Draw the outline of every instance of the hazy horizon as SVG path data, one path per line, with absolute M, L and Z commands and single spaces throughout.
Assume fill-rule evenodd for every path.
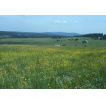
M 105 31 L 106 23 L 106 15 L 0 15 L 0 31 L 13 31 L 18 32 L 16 31 L 23 32 L 35 32 L 39 33 L 46 32 L 58 32 L 75 33 L 81 34 L 96 33 L 101 33 L 106 34 L 106 29 Z

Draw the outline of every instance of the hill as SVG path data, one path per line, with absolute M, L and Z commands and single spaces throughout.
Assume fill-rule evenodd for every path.
M 73 33 L 59 32 L 45 32 L 39 33 L 41 32 L 37 33 L 39 32 L 19 32 L 5 31 L 0 31 L 0 38 L 40 38 L 47 37 L 60 36 L 73 36 L 78 35 L 76 36 L 80 36 L 82 35 L 77 33 Z
M 66 36 L 77 36 L 75 35 L 79 36 L 77 35 L 81 36 L 82 34 L 75 33 L 71 33 L 61 32 L 45 32 L 43 33 L 55 35 Z

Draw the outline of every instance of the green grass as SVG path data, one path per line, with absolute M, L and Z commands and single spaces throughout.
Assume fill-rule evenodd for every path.
M 25 88 L 34 89 L 77 89 L 75 88 L 84 89 L 106 89 L 106 65 L 105 67 L 106 61 L 106 41 L 104 40 L 93 40 L 90 38 L 84 38 L 88 40 L 88 44 L 82 44 L 82 43 L 84 36 L 77 41 L 68 41 L 67 38 L 62 39 L 62 41 L 56 41 L 59 39 L 45 38 L 10 38 L 0 39 L 0 44 L 4 43 L 2 44 L 4 45 L 0 45 L 0 86 L 1 89 L 23 89 Z M 60 47 L 56 47 L 53 45 L 60 45 Z M 72 39 L 79 38 L 77 37 L 72 37 Z M 61 45 L 66 45 L 64 46 Z
M 29 89 L 106 89 L 106 47 L 74 47 L 64 46 L 60 47 L 46 46 L 23 45 L 0 45 L 0 88 L 3 89 L 24 89 L 28 88 Z
M 1 43 L 5 44 L 22 45 L 20 44 L 25 45 L 32 45 L 43 46 L 41 45 L 45 46 L 49 46 L 60 45 L 61 46 L 65 44 L 65 46 L 69 46 L 72 47 L 76 45 L 76 47 L 84 47 L 86 45 L 86 47 L 106 47 L 106 41 L 104 40 L 93 40 L 90 38 L 86 38 L 84 39 L 88 39 L 88 43 L 86 44 L 83 44 L 82 42 L 84 37 L 80 37 L 79 36 L 79 40 L 77 41 L 70 41 L 66 40 L 69 38 L 62 38 L 63 41 L 56 41 L 59 39 L 45 38 L 10 38 L 0 39 L 0 44 L 3 44 Z M 78 37 L 69 37 L 74 39 L 77 38 L 78 38 Z

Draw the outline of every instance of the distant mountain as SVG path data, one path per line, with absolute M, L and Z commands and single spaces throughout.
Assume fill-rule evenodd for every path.
M 13 38 L 25 38 L 32 37 L 30 38 L 43 37 L 47 37 L 60 36 L 80 36 L 82 35 L 77 33 L 73 33 L 59 32 L 25 32 L 11 31 L 0 31 L 0 37 L 1 35 L 3 39 L 5 37 L 6 39 L 7 36 Z
M 44 32 L 44 34 L 50 34 L 60 36 L 58 35 L 63 36 L 76 36 L 74 35 L 78 36 L 81 36 L 82 34 L 75 33 L 71 33 L 61 32 Z
M 76 36 L 74 35 L 79 36 L 77 35 L 81 36 L 82 34 L 77 33 L 73 33 L 61 32 L 16 32 L 18 33 L 22 33 L 33 34 L 42 35 L 40 34 L 45 35 L 49 36 L 47 35 L 52 36 L 54 35 L 59 36 Z

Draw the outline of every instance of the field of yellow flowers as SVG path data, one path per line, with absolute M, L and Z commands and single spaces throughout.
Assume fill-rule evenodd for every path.
M 17 45 L 0 45 L 0 89 L 106 89 L 106 47 L 45 47 L 41 46 Z

